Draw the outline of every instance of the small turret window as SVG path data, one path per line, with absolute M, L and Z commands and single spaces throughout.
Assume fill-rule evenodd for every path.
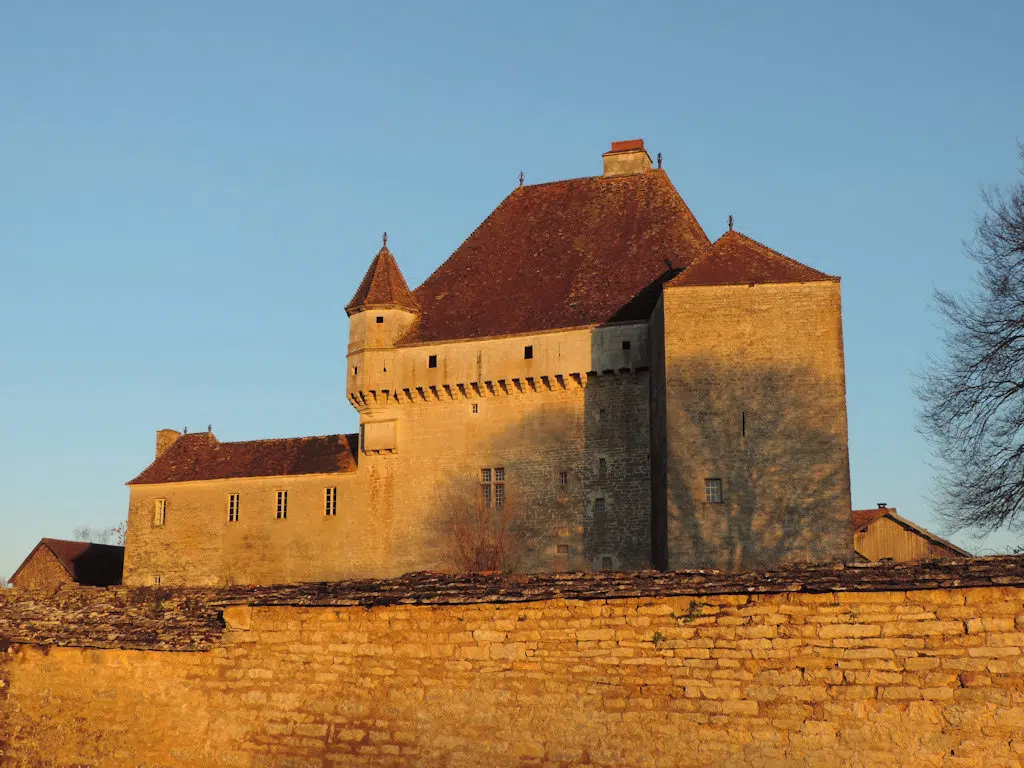
M 379 324 L 383 324 L 384 322 L 384 316 L 376 316 L 376 323 Z

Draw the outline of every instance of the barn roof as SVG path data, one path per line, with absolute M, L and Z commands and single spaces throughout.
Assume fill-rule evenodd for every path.
M 896 508 L 882 507 L 876 509 L 860 510 L 852 510 L 855 533 L 864 531 L 874 522 L 882 518 L 888 518 L 898 524 L 915 532 L 921 536 L 960 555 L 971 557 L 971 553 L 942 538 L 928 530 L 897 514 Z
M 40 549 L 49 550 L 77 583 L 93 586 L 109 586 L 121 583 L 125 547 L 88 542 L 43 538 L 33 549 L 11 577 L 12 582 L 20 571 L 30 562 Z

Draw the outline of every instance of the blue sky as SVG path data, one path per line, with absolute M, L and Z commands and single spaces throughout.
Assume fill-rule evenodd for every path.
M 961 250 L 981 209 L 979 186 L 1017 180 L 1017 141 L 1024 138 L 1022 2 L 510 3 L 174 2 L 5 0 L 0 6 L 0 456 L 0 574 L 9 575 L 41 536 L 69 537 L 76 525 L 113 526 L 127 515 L 127 481 L 151 461 L 156 428 L 207 427 L 226 440 L 354 431 L 356 416 L 344 399 L 345 305 L 386 231 L 410 285 L 421 282 L 515 185 L 521 169 L 529 183 L 597 174 L 610 140 L 643 137 L 712 238 L 734 213 L 738 229 L 795 258 L 842 277 L 854 506 L 884 501 L 925 526 L 934 524 L 926 497 L 933 481 L 926 448 L 916 432 L 912 374 L 940 347 L 930 297 L 934 287 L 965 289 L 972 271 Z

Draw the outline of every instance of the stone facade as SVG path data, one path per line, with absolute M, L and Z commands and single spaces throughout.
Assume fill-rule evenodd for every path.
M 266 583 L 393 575 L 416 570 L 452 568 L 450 515 L 468 499 L 505 499 L 511 555 L 504 566 L 533 571 L 706 567 L 737 569 L 795 560 L 834 560 L 852 556 L 839 279 L 814 271 L 731 231 L 711 244 L 661 169 L 654 169 L 642 141 L 616 143 L 604 157 L 605 176 L 516 189 L 424 285 L 410 292 L 385 241 L 350 304 L 345 396 L 360 416 L 354 459 L 331 473 L 295 469 L 192 479 L 153 471 L 188 465 L 176 432 L 160 431 L 155 463 L 131 484 L 126 584 Z M 289 491 L 288 520 L 275 518 L 276 494 Z M 337 488 L 337 516 L 324 516 L 326 489 Z M 721 483 L 722 497 L 705 502 L 707 480 Z M 230 520 L 229 496 L 241 499 L 240 519 Z M 154 521 L 154 503 L 166 502 L 166 520 Z
M 307 586 L 280 597 L 224 593 L 223 630 L 177 616 L 212 597 L 158 590 L 75 591 L 72 629 L 53 629 L 52 612 L 0 598 L 0 632 L 7 652 L 0 654 L 0 762 L 13 768 L 137 765 L 254 768 L 376 766 L 726 766 L 840 765 L 1008 768 L 1024 761 L 1024 583 L 1019 559 L 1005 558 L 995 567 L 982 560 L 945 566 L 926 584 L 988 583 L 975 587 L 914 588 L 917 571 L 881 568 L 875 582 L 863 581 L 875 568 L 810 577 L 783 573 L 744 581 L 755 594 L 719 593 L 727 582 L 688 583 L 685 578 L 664 576 L 657 590 L 694 593 L 611 595 L 632 587 L 625 578 L 565 581 L 569 594 L 594 596 L 532 598 L 513 581 L 491 599 L 457 591 L 406 593 L 400 584 L 378 584 L 363 604 L 342 603 Z M 164 631 L 172 644 L 164 651 L 148 650 L 132 616 L 151 617 L 169 610 Z M 110 646 L 122 611 L 114 596 L 124 595 L 135 651 Z M 841 577 L 847 591 L 808 592 Z M 56 631 L 42 648 L 27 639 Z M 267 602 L 314 600 L 316 605 L 273 605 Z M 165 639 L 158 631 L 149 636 L 152 646 Z M 96 642 L 106 648 L 66 647 Z
M 14 575 L 11 581 L 14 587 L 21 589 L 42 589 L 47 590 L 54 589 L 62 585 L 73 584 L 74 580 L 72 576 L 55 555 L 47 547 L 37 547 Z

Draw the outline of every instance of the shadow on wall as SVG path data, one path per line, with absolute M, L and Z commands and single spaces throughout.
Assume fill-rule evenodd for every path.
M 439 476 L 428 525 L 430 545 L 447 570 L 579 571 L 604 567 L 641 568 L 650 566 L 650 523 L 649 474 L 646 463 L 649 450 L 646 378 L 595 377 L 586 388 L 561 391 L 555 398 L 533 393 L 512 396 L 508 402 L 494 401 L 496 407 L 518 410 L 518 416 L 500 419 L 498 429 L 485 429 L 469 440 L 465 454 L 453 461 L 458 468 Z M 643 416 L 634 427 L 638 434 L 626 440 L 614 419 L 637 413 Z M 643 462 L 645 471 L 635 472 L 635 462 Z M 623 446 L 632 446 L 626 461 Z M 638 402 L 620 403 L 624 398 Z
M 696 360 L 669 366 L 666 376 L 667 444 L 666 478 L 667 496 L 667 561 L 670 568 L 711 567 L 735 570 L 765 567 L 781 562 L 842 559 L 853 556 L 845 398 L 839 377 L 824 378 L 810 368 L 770 366 L 739 366 L 723 364 L 720 359 Z

